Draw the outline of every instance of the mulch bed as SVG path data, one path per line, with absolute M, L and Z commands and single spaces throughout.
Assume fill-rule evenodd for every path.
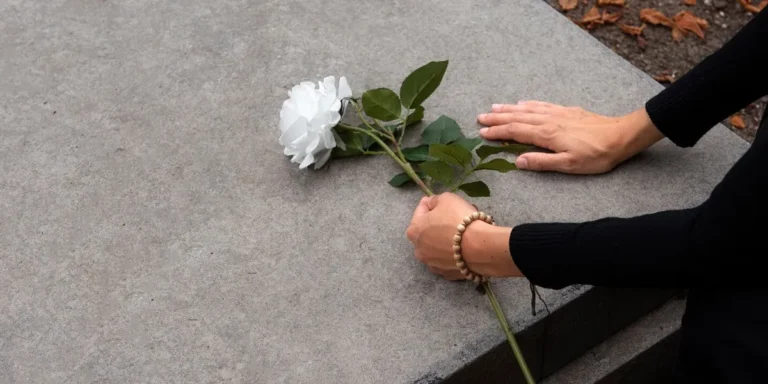
M 663 84 L 667 85 L 679 78 L 706 57 L 717 50 L 755 16 L 747 11 L 747 7 L 765 7 L 756 0 L 754 5 L 744 0 L 685 0 L 639 0 L 545 0 L 608 47 Z M 764 109 L 768 102 L 768 97 L 764 97 L 730 118 L 722 123 L 747 141 L 752 141 Z M 642 20 L 641 13 L 645 8 L 661 12 L 666 19 L 659 20 L 656 12 L 644 11 Z M 678 40 L 673 39 L 673 29 L 679 29 L 675 33 Z M 762 2 L 768 5 L 768 0 Z

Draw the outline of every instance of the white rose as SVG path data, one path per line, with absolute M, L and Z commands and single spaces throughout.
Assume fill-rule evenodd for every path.
M 289 94 L 289 99 L 284 102 L 280 114 L 280 121 L 279 126 L 282 133 L 278 142 L 285 147 L 284 154 L 292 156 L 291 161 L 300 164 L 299 168 L 304 169 L 314 162 L 316 170 L 323 166 L 330 157 L 332 149 L 337 145 L 332 129 L 337 125 L 341 117 L 340 112 L 342 104 L 342 100 L 352 96 L 350 87 L 345 77 L 340 77 L 337 88 L 334 75 L 325 78 L 322 82 L 318 82 L 318 88 L 311 82 L 303 82 L 293 87 Z

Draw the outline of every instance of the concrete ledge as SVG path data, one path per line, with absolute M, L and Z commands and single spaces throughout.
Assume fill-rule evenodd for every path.
M 678 291 L 670 290 L 649 290 L 594 288 L 581 295 L 521 332 L 517 338 L 527 357 L 529 365 L 537 380 L 552 374 L 589 350 L 664 303 Z M 524 379 L 507 344 L 502 343 L 446 379 L 446 383 L 466 383 L 474 381 L 485 383 L 524 383 Z
M 681 319 L 685 309 L 685 300 L 674 299 L 628 326 L 565 367 L 543 381 L 542 384 L 579 384 L 583 383 L 620 384 L 661 383 L 668 382 L 673 373 L 679 348 Z

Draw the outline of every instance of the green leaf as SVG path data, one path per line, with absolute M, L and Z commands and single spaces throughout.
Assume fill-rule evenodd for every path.
M 483 142 L 482 138 L 472 138 L 460 137 L 460 138 L 454 141 L 454 143 L 466 149 L 471 152 L 473 150 L 479 145 Z
M 394 176 L 388 183 L 394 187 L 400 187 L 405 185 L 409 183 L 413 183 L 413 180 L 405 173 L 401 173 Z M 416 172 L 417 176 L 422 180 L 426 178 L 425 174 L 421 172 Z
M 465 193 L 470 197 L 486 197 L 490 196 L 490 191 L 488 187 L 484 182 L 480 181 L 475 181 L 477 182 L 472 182 L 463 184 L 459 186 L 459 189 Z
M 339 142 L 336 147 L 332 150 L 332 157 L 336 158 L 362 155 L 364 149 L 363 137 L 366 136 L 358 132 L 342 131 L 337 134 Z
M 422 133 L 422 139 L 424 143 L 429 144 L 441 143 L 446 144 L 458 139 L 462 136 L 461 130 L 456 121 L 442 114 L 438 119 L 429 124 Z
M 421 162 L 425 161 L 432 160 L 429 154 L 429 145 L 424 144 L 416 147 L 404 148 L 403 147 L 402 152 L 408 162 Z
M 484 163 L 482 163 L 475 168 L 475 170 L 493 170 L 505 173 L 510 171 L 517 170 L 516 165 L 504 159 L 496 158 Z
M 428 176 L 437 181 L 446 184 L 446 185 L 451 183 L 453 179 L 453 168 L 448 164 L 442 161 L 436 160 L 429 161 L 419 164 L 420 170 Z
M 413 108 L 422 104 L 439 86 L 447 69 L 448 61 L 432 61 L 412 72 L 403 82 L 400 89 L 400 95 L 403 105 L 407 108 Z
M 423 119 L 424 115 L 424 107 L 419 105 L 415 109 L 415 110 L 410 112 L 407 119 L 407 126 L 409 126 L 419 122 Z
M 465 167 L 471 164 L 472 158 L 472 154 L 463 147 L 457 144 L 446 145 L 444 144 L 433 144 L 429 146 L 429 156 L 439 159 L 449 164 Z
M 512 143 L 499 146 L 494 146 L 484 145 L 478 148 L 476 152 L 481 159 L 484 159 L 489 156 L 503 152 L 508 153 L 519 155 L 532 148 L 533 147 L 525 144 Z
M 399 97 L 392 90 L 385 88 L 379 88 L 375 89 L 369 90 L 362 94 L 363 108 L 366 114 L 370 117 L 384 121 L 391 121 L 400 118 L 401 114 L 401 106 Z
M 376 143 L 371 137 L 363 133 L 343 130 L 339 132 L 334 131 L 338 142 L 336 147 L 332 150 L 332 158 L 348 157 L 362 155 L 365 150 L 379 150 L 372 145 Z

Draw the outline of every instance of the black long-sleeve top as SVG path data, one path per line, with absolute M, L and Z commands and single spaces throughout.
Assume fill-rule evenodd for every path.
M 695 208 L 659 212 L 631 218 L 609 218 L 580 223 L 535 223 L 519 225 L 513 228 L 509 241 L 510 253 L 519 269 L 534 284 L 550 288 L 560 288 L 574 284 L 631 287 L 674 287 L 689 288 L 737 284 L 741 286 L 768 286 L 768 273 L 757 267 L 763 258 L 768 259 L 768 224 L 768 140 L 764 132 L 768 129 L 765 118 L 750 148 L 719 183 L 705 202 Z M 724 46 L 646 103 L 646 109 L 652 121 L 665 136 L 679 146 L 692 147 L 710 128 L 768 92 L 768 8 L 757 15 Z
M 690 288 L 682 325 L 679 363 L 676 378 L 683 382 L 700 383 L 768 383 L 768 269 L 760 262 L 768 257 L 768 120 L 765 115 L 751 146 L 715 188 L 707 200 L 695 208 L 658 212 L 630 218 L 608 218 L 580 223 L 541 223 L 520 225 L 513 228 L 509 241 L 510 253 L 522 273 L 534 284 L 555 289 L 574 284 L 621 287 Z M 646 109 L 655 126 L 669 139 L 681 147 L 691 147 L 713 126 L 749 103 L 768 93 L 768 8 L 759 14 L 720 49 L 646 103 Z

